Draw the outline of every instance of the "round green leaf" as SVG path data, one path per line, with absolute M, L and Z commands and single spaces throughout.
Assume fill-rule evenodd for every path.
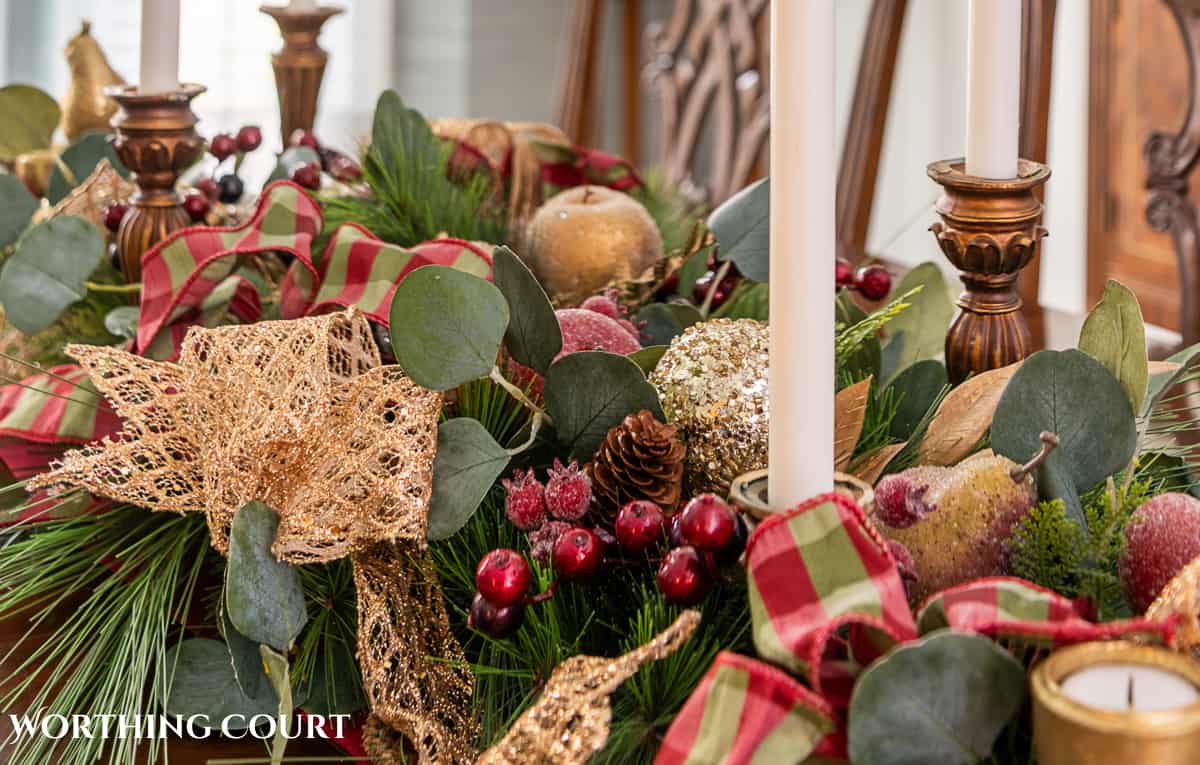
M 0 161 L 12 161 L 20 154 L 31 151 L 50 147 L 52 135 L 58 124 L 61 116 L 60 108 L 53 98 L 43 91 L 33 86 L 16 84 L 0 88 Z
M 865 670 L 856 682 L 850 704 L 848 742 L 851 762 L 875 765 L 914 765 L 918 763 L 938 763 L 942 765 L 970 765 L 986 760 L 1000 731 L 1019 710 L 1025 696 L 1025 672 L 1012 656 L 985 637 L 943 630 L 895 649 Z
M 657 393 L 636 363 L 626 357 L 602 351 L 585 351 L 564 356 L 551 366 L 545 377 L 544 395 L 547 411 L 553 421 L 560 443 L 569 450 L 572 456 L 582 460 L 590 459 L 610 428 L 620 423 L 626 415 L 647 408 L 660 420 L 664 419 Z
M 230 622 L 235 629 L 251 641 L 287 651 L 307 620 L 304 597 L 299 573 L 295 567 L 276 560 L 271 550 L 279 523 L 279 517 L 273 509 L 259 502 L 250 502 L 237 511 L 231 524 L 228 559 L 225 580 L 225 603 Z
M 38 207 L 38 202 L 19 179 L 14 175 L 2 174 L 0 178 L 0 249 L 15 241 L 28 224 Z
M 1041 449 L 1040 432 L 1049 431 L 1058 435 L 1061 443 L 1044 462 L 1037 475 L 1039 491 L 1044 499 L 1063 498 L 1070 516 L 1087 528 L 1078 495 L 1128 465 L 1136 447 L 1137 433 L 1136 421 L 1124 388 L 1102 364 L 1083 352 L 1074 349 L 1063 351 L 1040 351 L 1027 358 L 1009 382 L 997 405 L 991 429 L 991 445 L 996 452 L 1018 463 L 1030 460 Z
M 165 659 L 166 666 L 173 674 L 164 706 L 168 714 L 185 716 L 206 715 L 210 721 L 222 720 L 233 715 L 244 715 L 247 719 L 262 714 L 274 716 L 277 712 L 277 699 L 268 684 L 261 695 L 250 697 L 243 692 L 236 681 L 228 649 L 224 643 L 213 639 L 194 638 L 185 640 L 168 650 Z
M 543 288 L 528 267 L 507 247 L 496 247 L 493 254 L 493 281 L 507 302 L 510 319 L 504 338 L 505 346 L 515 360 L 543 375 L 562 349 L 562 335 L 553 307 Z
M 509 322 L 509 309 L 504 297 L 496 287 L 483 279 L 448 267 L 429 265 L 414 270 L 397 285 L 390 311 L 390 336 L 397 362 L 414 381 L 430 390 L 446 390 L 489 374 L 495 363 L 500 344 Z
M 707 223 L 719 246 L 718 258 L 733 261 L 744 276 L 757 282 L 768 282 L 769 273 L 770 178 L 765 178 L 745 188 L 720 205 L 710 216 Z
M 668 349 L 669 345 L 652 345 L 643 348 L 628 355 L 628 358 L 636 364 L 647 376 L 651 373 Z
M 932 406 L 940 397 L 943 389 L 948 383 L 947 369 L 940 361 L 927 359 L 916 363 L 897 375 L 888 387 L 892 389 L 898 403 L 891 425 L 890 432 L 893 437 L 903 441 L 907 440 Z
M 107 158 L 114 169 L 123 177 L 128 177 L 129 172 L 120 161 L 108 140 L 109 134 L 102 132 L 89 132 L 80 136 L 61 154 L 60 159 L 69 169 L 73 180 L 64 175 L 60 166 L 56 165 L 51 174 L 46 195 L 52 204 L 56 204 L 77 185 L 85 180 L 93 171 L 101 159 Z
M 428 521 L 427 538 L 432 541 L 448 538 L 460 529 L 472 515 L 509 462 L 509 453 L 500 446 L 477 420 L 463 417 L 449 420 L 438 426 L 438 446 L 434 464 L 434 476 Z
M 1129 288 L 1114 280 L 1108 280 L 1102 297 L 1084 322 L 1079 339 L 1078 348 L 1102 363 L 1119 381 L 1130 399 L 1132 410 L 1139 411 L 1146 396 L 1149 375 L 1145 328 L 1138 300 Z
M 14 254 L 5 262 L 0 273 L 0 305 L 4 306 L 7 319 L 22 332 L 32 334 L 46 328 L 56 320 L 68 306 L 82 299 L 86 293 L 85 282 L 99 264 L 104 253 L 104 241 L 98 229 L 86 220 L 72 216 L 58 216 L 31 227 L 18 240 Z
M 225 640 L 227 649 L 231 659 L 236 682 L 246 696 L 250 698 L 259 698 L 270 693 L 271 684 L 264 671 L 258 644 L 248 638 L 237 630 L 230 621 L 227 609 L 223 607 L 220 610 L 220 633 Z

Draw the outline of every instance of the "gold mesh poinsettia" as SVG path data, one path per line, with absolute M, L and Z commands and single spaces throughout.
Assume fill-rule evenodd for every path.
M 271 506 L 281 517 L 272 552 L 288 563 L 326 562 L 351 555 L 359 591 L 359 655 L 367 697 L 377 720 L 410 738 L 423 762 L 469 762 L 474 756 L 474 727 L 469 708 L 472 680 L 460 647 L 452 636 L 425 542 L 441 394 L 418 387 L 396 366 L 382 366 L 367 320 L 353 310 L 297 320 L 191 330 L 176 363 L 154 361 L 111 348 L 76 345 L 68 348 L 125 422 L 118 437 L 69 453 L 57 467 L 29 483 L 32 490 L 63 485 L 83 487 L 96 494 L 157 510 L 205 513 L 215 549 L 226 554 L 230 524 L 238 509 L 254 499 Z

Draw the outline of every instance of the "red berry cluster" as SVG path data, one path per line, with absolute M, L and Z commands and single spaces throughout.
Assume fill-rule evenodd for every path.
M 669 537 L 672 548 L 661 562 L 656 577 L 658 586 L 668 600 L 685 605 L 700 602 L 719 578 L 719 567 L 737 562 L 745 546 L 748 530 L 743 517 L 715 494 L 702 494 L 690 500 L 672 520 Z
M 476 570 L 475 582 L 477 592 L 471 604 L 468 617 L 468 626 L 498 639 L 513 633 L 521 624 L 526 606 L 531 600 L 528 593 L 532 583 L 532 575 L 528 562 L 518 553 L 512 549 L 500 548 L 487 553 L 480 561 Z
M 288 138 L 288 147 L 305 147 L 313 150 L 320 158 L 319 162 L 308 162 L 291 168 L 289 176 L 292 181 L 309 190 L 319 190 L 322 184 L 322 172 L 344 183 L 354 183 L 361 179 L 362 173 L 358 164 L 348 156 L 334 149 L 324 147 L 312 132 L 297 128 Z
M 506 491 L 505 512 L 510 521 L 521 530 L 533 533 L 549 522 L 548 515 L 560 522 L 577 522 L 588 512 L 592 497 L 591 480 L 574 459 L 565 467 L 557 457 L 548 472 L 548 479 L 544 484 L 537 479 L 533 469 L 515 471 L 512 479 L 503 479 L 502 483 Z M 535 546 L 535 557 L 539 557 Z
M 703 305 L 711 291 L 712 297 L 709 304 L 711 309 L 717 309 L 726 302 L 740 282 L 742 278 L 735 264 L 731 262 L 719 263 L 714 252 L 709 254 L 707 260 L 708 270 L 694 284 L 691 297 L 692 302 L 698 306 Z M 725 265 L 729 265 L 722 277 L 718 280 L 721 270 Z M 676 285 L 672 287 L 672 291 L 677 288 L 677 276 Z
M 227 204 L 235 204 L 244 192 L 244 184 L 238 173 L 246 154 L 258 148 L 262 143 L 262 132 L 258 126 L 248 125 L 240 128 L 235 135 L 220 132 L 209 141 L 209 152 L 219 161 L 212 177 L 195 182 L 197 193 L 189 194 L 185 201 L 185 208 L 194 221 L 199 222 L 206 217 L 212 203 L 217 201 Z M 233 172 L 224 174 L 217 178 L 216 173 L 228 157 L 235 157 Z
M 890 273 L 881 265 L 871 265 L 860 268 L 856 271 L 847 261 L 839 258 L 836 263 L 835 272 L 835 283 L 837 289 L 843 289 L 856 290 L 868 300 L 873 301 L 883 300 L 891 292 L 892 284 Z

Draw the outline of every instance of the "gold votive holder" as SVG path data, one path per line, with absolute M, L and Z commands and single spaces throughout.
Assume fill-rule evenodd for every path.
M 774 512 L 781 512 L 789 508 L 771 508 L 768 502 L 767 490 L 768 482 L 768 469 L 760 469 L 740 475 L 731 483 L 728 501 L 743 512 L 760 520 L 764 519 Z M 834 490 L 854 499 L 864 510 L 868 511 L 874 501 L 873 489 L 870 485 L 854 476 L 839 472 L 834 472 Z
M 1033 703 L 1034 748 L 1038 765 L 1195 765 L 1200 762 L 1200 701 L 1172 709 L 1153 711 L 1111 711 L 1080 702 L 1064 694 L 1061 683 L 1072 674 L 1100 664 L 1127 664 L 1144 666 L 1176 674 L 1200 689 L 1200 663 L 1186 655 L 1163 648 L 1123 641 L 1085 643 L 1058 650 L 1033 668 L 1030 681 Z

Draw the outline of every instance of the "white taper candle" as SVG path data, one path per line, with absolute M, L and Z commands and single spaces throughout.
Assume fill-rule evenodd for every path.
M 142 0 L 140 67 L 139 89 L 145 93 L 160 93 L 178 90 L 179 83 L 180 0 Z
M 1022 3 L 1018 0 L 971 0 L 969 12 L 966 141 L 966 174 L 995 179 L 1009 179 L 1017 176 L 1020 93 Z

